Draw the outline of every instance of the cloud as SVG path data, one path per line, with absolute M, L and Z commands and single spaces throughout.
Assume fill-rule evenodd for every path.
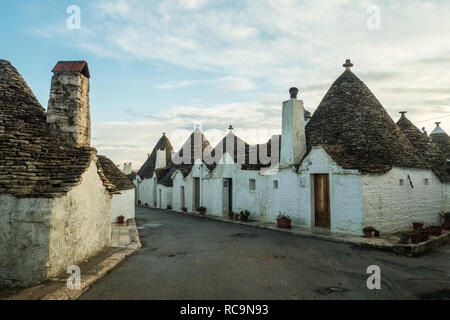
M 222 77 L 217 79 L 209 80 L 191 80 L 171 81 L 155 85 L 154 87 L 160 89 L 168 90 L 182 88 L 198 84 L 214 86 L 221 91 L 226 92 L 246 91 L 253 90 L 257 89 L 257 87 L 251 80 L 241 77 Z

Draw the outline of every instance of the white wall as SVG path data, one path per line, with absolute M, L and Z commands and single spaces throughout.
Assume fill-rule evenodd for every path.
M 447 212 L 450 212 L 450 183 L 447 183 L 443 184 L 443 210 Z
M 106 190 L 97 172 L 96 161 L 92 161 L 87 171 L 83 174 L 81 183 L 63 196 L 55 199 L 25 198 L 17 198 L 7 195 L 0 195 L 0 284 L 10 286 L 27 286 L 36 284 L 65 270 L 67 266 L 79 263 L 97 253 L 109 244 L 111 230 L 110 219 L 110 213 L 111 195 Z
M 363 201 L 365 216 L 364 225 L 370 225 L 383 232 L 394 232 L 403 229 L 410 229 L 412 222 L 416 221 L 423 222 L 428 225 L 439 223 L 439 212 L 442 208 L 443 199 L 442 184 L 431 170 L 421 169 L 409 169 L 395 167 L 385 174 L 380 175 L 374 174 L 367 174 L 363 175 Z M 409 175 L 413 184 L 414 188 L 411 187 L 407 177 Z M 426 177 L 429 181 L 429 185 L 423 184 Z M 404 185 L 400 186 L 399 179 L 403 179 Z
M 55 277 L 59 272 L 63 271 L 70 265 L 77 264 L 96 254 L 109 245 L 111 230 L 110 217 L 111 211 L 111 195 L 104 187 L 97 172 L 96 163 L 92 161 L 88 170 L 82 175 L 82 183 L 74 188 L 62 197 L 54 199 L 52 214 L 50 221 L 51 228 L 50 233 L 49 258 L 48 277 Z
M 125 222 L 129 219 L 135 219 L 135 190 L 133 189 L 128 190 L 123 190 L 117 193 L 113 194 L 112 198 L 111 207 L 111 223 L 117 223 L 117 217 L 123 215 L 125 218 Z
M 162 185 L 158 184 L 157 185 L 157 207 L 159 208 L 166 209 L 168 205 L 172 206 L 172 197 L 173 191 L 172 193 L 173 188 L 171 187 L 166 187 Z M 159 196 L 159 195 L 161 191 L 161 200 Z
M 157 199 L 154 198 L 156 187 L 156 180 L 155 176 L 149 179 L 144 179 L 140 181 L 137 185 L 138 185 L 138 192 L 137 190 L 138 197 L 137 201 L 141 200 L 141 205 L 145 205 L 147 203 L 149 207 L 154 207 Z
M 35 284 L 46 279 L 47 272 L 46 265 L 48 258 L 48 251 L 50 228 L 50 218 L 52 214 L 53 203 L 53 199 L 27 198 L 18 198 L 8 195 L 0 195 L 0 286 L 27 286 Z

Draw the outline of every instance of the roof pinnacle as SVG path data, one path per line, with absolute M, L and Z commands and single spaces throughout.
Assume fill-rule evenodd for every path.
M 350 68 L 354 66 L 350 59 L 346 59 L 345 65 L 344 63 L 343 66 L 344 67 L 346 68 L 346 70 L 350 70 Z

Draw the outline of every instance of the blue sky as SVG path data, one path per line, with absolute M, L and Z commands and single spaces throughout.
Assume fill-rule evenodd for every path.
M 117 163 L 132 162 L 137 169 L 162 133 L 167 132 L 175 145 L 180 145 L 195 124 L 201 123 L 209 138 L 215 142 L 222 137 L 230 123 L 250 142 L 261 142 L 281 129 L 281 102 L 287 98 L 289 86 L 297 86 L 307 108 L 313 112 L 331 84 L 343 70 L 342 63 L 350 57 L 356 66 L 352 70 L 367 84 L 396 121 L 400 110 L 408 110 L 407 116 L 420 127 L 424 126 L 431 132 L 435 121 L 442 121 L 444 130 L 450 133 L 450 40 L 449 3 L 445 1 L 364 1 L 336 0 L 326 1 L 262 0 L 258 1 L 188 0 L 150 1 L 132 0 L 51 1 L 49 0 L 0 1 L 0 58 L 10 60 L 21 73 L 43 106 L 47 106 L 52 68 L 58 60 L 88 60 L 91 76 L 91 116 L 93 128 L 93 146 Z M 69 30 L 65 24 L 70 15 L 66 11 L 71 4 L 81 8 L 81 29 Z

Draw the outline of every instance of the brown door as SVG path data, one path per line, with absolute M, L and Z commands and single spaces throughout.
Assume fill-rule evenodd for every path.
M 194 178 L 194 210 L 198 210 L 198 209 L 200 205 L 200 179 L 198 178 Z
M 232 189 L 232 178 L 228 179 L 228 213 L 232 213 L 233 209 L 233 204 L 232 199 L 233 201 L 232 194 L 233 194 Z
M 315 174 L 314 177 L 314 187 L 315 209 L 315 226 L 330 228 L 330 210 L 329 187 L 329 174 Z

